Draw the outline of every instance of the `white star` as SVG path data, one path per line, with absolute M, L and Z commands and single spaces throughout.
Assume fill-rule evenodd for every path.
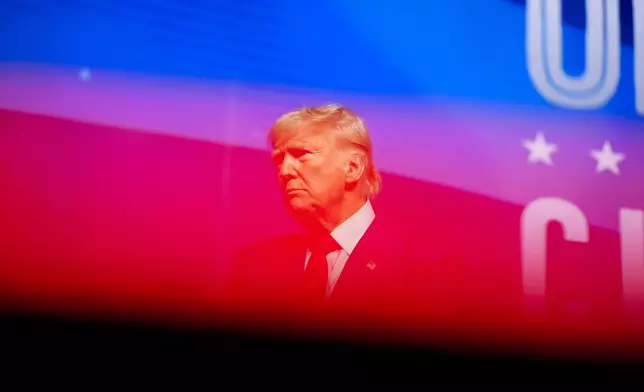
M 625 159 L 624 154 L 614 152 L 611 145 L 609 141 L 605 141 L 601 151 L 591 150 L 591 156 L 597 161 L 596 172 L 602 172 L 607 170 L 612 172 L 613 174 L 618 175 L 620 174 L 618 164 Z
M 91 71 L 87 68 L 82 68 L 79 73 L 79 78 L 83 81 L 89 81 L 91 78 Z
M 552 165 L 553 164 L 551 156 L 553 153 L 557 151 L 557 146 L 553 144 L 547 142 L 542 132 L 538 132 L 534 140 L 523 140 L 523 146 L 531 152 L 527 160 L 531 163 L 541 162 L 548 165 Z

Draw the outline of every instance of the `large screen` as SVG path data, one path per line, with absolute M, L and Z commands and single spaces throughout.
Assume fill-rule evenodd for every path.
M 0 7 L 0 301 L 8 307 L 120 317 L 207 320 L 224 301 L 220 294 L 230 272 L 232 256 L 240 246 L 299 229 L 282 208 L 266 132 L 281 114 L 301 107 L 340 102 L 364 118 L 373 139 L 375 161 L 383 174 L 383 191 L 373 203 L 424 219 L 449 221 L 478 271 L 477 279 L 495 289 L 476 292 L 478 310 L 505 322 L 534 318 L 569 327 L 572 335 L 606 326 L 614 338 L 614 327 L 641 330 L 644 307 L 644 0 L 517 0 L 275 1 L 109 1 L 4 1 Z

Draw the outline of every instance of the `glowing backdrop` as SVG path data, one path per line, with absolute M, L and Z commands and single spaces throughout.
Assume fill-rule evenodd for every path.
M 334 102 L 348 105 L 365 118 L 374 138 L 376 162 L 385 174 L 380 204 L 422 215 L 426 205 L 442 205 L 480 268 L 479 280 L 495 281 L 496 291 L 481 296 L 481 309 L 502 314 L 533 314 L 571 321 L 581 329 L 638 317 L 644 310 L 644 0 L 573 0 L 339 1 L 318 2 L 254 0 L 241 2 L 119 1 L 58 2 L 12 1 L 0 5 L 0 235 L 0 299 L 8 306 L 163 314 L 203 315 L 217 303 L 219 285 L 226 280 L 230 253 L 239 245 L 296 228 L 283 211 L 266 151 L 265 130 L 278 115 L 299 106 Z

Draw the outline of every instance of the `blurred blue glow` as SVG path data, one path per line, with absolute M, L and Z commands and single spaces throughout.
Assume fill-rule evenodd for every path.
M 387 96 L 456 98 L 485 102 L 502 102 L 537 106 L 563 112 L 567 110 L 554 107 L 544 100 L 531 83 L 525 64 L 525 0 L 385 0 L 377 2 L 363 0 L 311 2 L 293 0 L 197 1 L 174 1 L 4 1 L 0 6 L 0 62 L 29 62 L 126 71 L 154 75 L 180 76 L 217 80 L 240 80 L 248 83 L 290 86 Z M 642 119 L 635 113 L 632 38 L 622 39 L 621 78 L 617 93 L 605 107 L 587 113 L 591 115 L 612 115 Z M 564 10 L 565 69 L 571 74 L 583 72 L 584 48 L 583 1 L 563 2 L 569 5 Z M 632 34 L 632 23 L 627 24 L 622 34 Z

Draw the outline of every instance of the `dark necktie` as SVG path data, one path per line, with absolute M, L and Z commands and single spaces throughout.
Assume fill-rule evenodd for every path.
M 317 238 L 311 242 L 310 247 L 311 254 L 306 267 L 304 275 L 304 290 L 305 300 L 312 305 L 322 305 L 325 299 L 328 282 L 329 272 L 328 263 L 326 258 L 329 253 L 341 248 L 337 242 L 328 234 Z

